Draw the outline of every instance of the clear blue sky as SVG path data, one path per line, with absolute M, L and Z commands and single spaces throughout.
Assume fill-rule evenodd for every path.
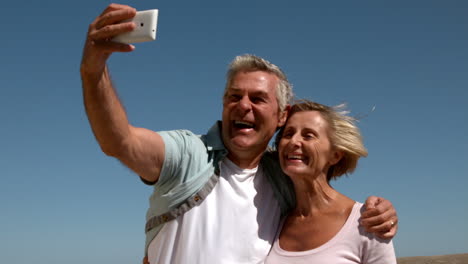
M 347 102 L 353 114 L 366 117 L 359 122 L 370 157 L 363 159 L 354 175 L 337 180 L 334 186 L 354 199 L 362 201 L 370 194 L 386 197 L 394 203 L 400 218 L 400 231 L 394 240 L 397 256 L 408 256 L 468 253 L 468 191 L 468 117 L 468 1 L 260 1 L 173 1 L 175 0 L 125 2 L 140 10 L 156 8 L 160 10 L 158 36 L 155 42 L 137 44 L 133 54 L 114 54 L 109 62 L 114 81 L 133 124 L 155 130 L 186 128 L 202 134 L 221 116 L 221 98 L 226 67 L 235 55 L 250 53 L 261 56 L 280 66 L 288 75 L 297 96 L 332 105 Z M 136 176 L 117 161 L 102 154 L 91 132 L 82 103 L 79 69 L 82 48 L 88 25 L 110 2 L 98 0 L 68 1 L 47 0 L 43 1 L 12 1 L 2 4 L 0 66 L 0 263 L 68 263 L 139 263 L 143 252 L 145 215 L 151 188 L 142 184 Z

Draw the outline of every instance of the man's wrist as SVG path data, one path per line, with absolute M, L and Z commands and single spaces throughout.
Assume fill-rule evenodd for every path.
M 83 64 L 81 64 L 80 69 L 81 78 L 83 82 L 93 82 L 91 83 L 99 82 L 101 78 L 103 78 L 107 71 L 107 67 L 105 63 L 102 67 L 96 68 L 95 67 L 91 68 Z

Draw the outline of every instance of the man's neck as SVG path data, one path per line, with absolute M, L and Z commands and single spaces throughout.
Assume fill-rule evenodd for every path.
M 259 155 L 247 157 L 240 157 L 239 155 L 235 155 L 231 153 L 230 152 L 227 156 L 229 159 L 230 160 L 239 167 L 243 169 L 251 169 L 257 167 L 260 162 L 263 153 Z

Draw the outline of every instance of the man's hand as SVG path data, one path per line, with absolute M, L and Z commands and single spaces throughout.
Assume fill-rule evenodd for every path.
M 133 18 L 136 14 L 136 10 L 130 6 L 115 4 L 110 4 L 89 26 L 81 63 L 81 70 L 82 74 L 94 74 L 99 75 L 103 73 L 105 68 L 106 62 L 110 55 L 114 52 L 129 52 L 134 50 L 135 46 L 113 42 L 110 40 L 119 34 L 131 31 L 135 28 L 135 24 L 132 22 L 121 23 L 122 20 Z
M 366 200 L 365 206 L 366 210 L 361 216 L 361 225 L 365 227 L 366 231 L 374 233 L 379 237 L 384 239 L 393 238 L 396 234 L 398 227 L 398 219 L 396 211 L 391 202 L 383 198 L 372 196 Z

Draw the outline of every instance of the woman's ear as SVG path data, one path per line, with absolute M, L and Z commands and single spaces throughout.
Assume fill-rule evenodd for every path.
M 331 154 L 330 161 L 330 166 L 332 166 L 336 164 L 343 158 L 344 154 L 344 152 L 339 150 L 333 150 Z

